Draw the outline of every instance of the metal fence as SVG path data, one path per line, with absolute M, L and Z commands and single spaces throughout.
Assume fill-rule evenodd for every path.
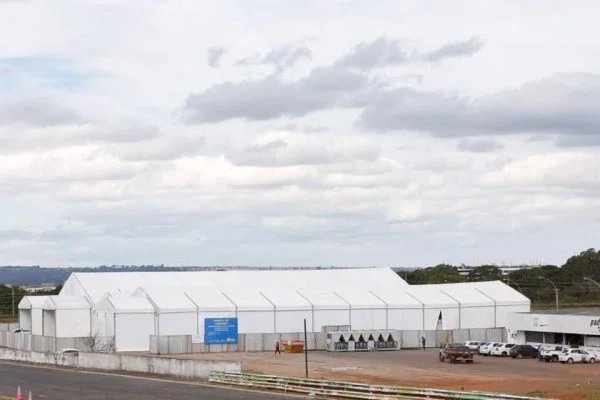
M 216 384 L 228 385 L 263 390 L 268 390 L 304 394 L 318 398 L 332 398 L 367 399 L 372 400 L 397 399 L 462 400 L 542 400 L 542 398 L 506 394 L 479 392 L 456 391 L 437 389 L 373 385 L 335 381 L 296 378 L 268 375 L 220 372 L 212 371 L 209 381 Z
M 193 335 L 150 336 L 150 354 L 157 354 L 209 353 L 214 352 L 236 352 L 273 351 L 275 340 L 284 343 L 289 340 L 304 340 L 304 333 L 285 333 L 279 334 L 267 333 L 238 334 L 238 344 L 215 344 L 195 343 Z M 418 348 L 422 346 L 421 338 L 426 337 L 426 347 L 438 347 L 443 344 L 451 342 L 478 341 L 506 341 L 507 337 L 504 327 L 484 329 L 442 330 L 434 331 L 398 331 L 399 342 L 400 348 L 405 349 Z M 323 351 L 327 349 L 327 332 L 312 332 L 307 334 L 307 348 L 311 351 Z

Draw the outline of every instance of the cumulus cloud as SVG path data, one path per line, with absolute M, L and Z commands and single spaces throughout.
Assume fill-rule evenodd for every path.
M 561 262 L 577 248 L 592 247 L 600 219 L 593 219 L 600 204 L 596 138 L 598 87 L 595 41 L 580 39 L 598 37 L 597 11 L 583 14 L 575 7 L 544 7 L 542 14 L 519 2 L 518 10 L 499 1 L 481 13 L 466 6 L 423 7 L 421 2 L 400 10 L 394 2 L 355 1 L 340 20 L 338 6 L 312 0 L 301 4 L 286 2 L 258 11 L 252 4 L 155 2 L 141 9 L 128 3 L 58 7 L 52 2 L 38 2 L 27 7 L 2 7 L 0 26 L 14 34 L 0 37 L 0 47 L 9 59 L 0 75 L 0 250 L 5 264 L 77 265 L 163 263 L 173 265 L 356 265 L 425 266 L 441 262 L 527 262 L 543 253 L 545 262 Z M 561 20 L 559 29 L 547 30 L 547 21 Z M 29 64 L 27 74 L 14 67 Z M 19 23 L 33 16 L 36 24 Z M 591 1 L 588 10 L 600 9 Z
M 600 115 L 596 111 L 596 105 L 600 98 L 600 75 L 589 73 L 572 73 L 568 74 L 556 74 L 550 77 L 528 83 L 517 89 L 502 91 L 495 94 L 470 100 L 464 97 L 436 92 L 424 92 L 409 88 L 394 89 L 382 93 L 376 101 L 366 107 L 360 116 L 359 125 L 366 129 L 382 132 L 405 130 L 423 131 L 439 137 L 484 136 L 488 135 L 533 133 L 546 134 L 578 134 L 595 135 L 599 133 Z
M 0 125 L 5 124 L 24 124 L 42 126 L 48 126 L 80 122 L 81 118 L 75 110 L 59 105 L 56 101 L 46 98 L 28 98 L 22 99 L 0 101 Z
M 284 116 L 299 117 L 320 110 L 324 110 L 352 103 L 358 105 L 360 99 L 364 101 L 365 90 L 377 85 L 364 75 L 347 70 L 342 70 L 332 67 L 323 67 L 312 70 L 308 76 L 292 82 L 284 81 L 274 74 L 256 81 L 228 82 L 214 85 L 202 92 L 188 95 L 184 108 L 187 115 L 187 121 L 191 123 L 214 123 L 236 118 L 242 118 L 253 121 L 276 119 Z
M 448 43 L 430 52 L 425 53 L 419 56 L 421 60 L 429 62 L 438 62 L 450 58 L 462 57 L 467 56 L 471 56 L 480 51 L 483 46 L 483 42 L 479 37 L 474 37 L 467 40 Z
M 461 139 L 457 145 L 457 150 L 466 152 L 479 153 L 487 153 L 496 151 L 505 147 L 497 141 L 490 139 Z
M 356 45 L 350 53 L 342 57 L 337 63 L 337 65 L 345 67 L 364 69 L 369 69 L 388 66 L 399 65 L 410 61 L 411 55 L 404 49 L 400 40 L 389 38 L 390 37 L 381 36 L 370 42 L 362 42 Z
M 358 161 L 374 162 L 380 157 L 381 151 L 379 146 L 361 138 L 348 138 L 328 141 L 312 136 L 297 134 L 274 133 L 258 139 L 251 145 L 239 151 L 233 152 L 226 157 L 235 165 L 272 166 L 270 167 L 297 165 L 337 164 Z
M 272 50 L 264 54 L 259 53 L 255 53 L 251 56 L 240 59 L 234 63 L 238 66 L 265 65 L 273 65 L 279 71 L 292 66 L 303 59 L 312 59 L 312 51 L 306 46 L 299 46 L 288 44 Z
M 212 47 L 207 50 L 207 61 L 208 65 L 212 68 L 216 68 L 219 66 L 221 58 L 223 57 L 227 50 L 221 47 Z

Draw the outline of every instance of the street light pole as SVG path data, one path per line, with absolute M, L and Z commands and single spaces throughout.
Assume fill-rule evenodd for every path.
M 599 283 L 596 281 L 588 277 L 585 277 L 584 275 L 583 279 L 584 281 L 588 281 L 593 283 L 597 285 L 599 287 L 600 287 L 600 283 Z
M 559 308 L 559 296 L 558 294 L 559 290 L 552 281 L 548 278 L 542 276 L 538 276 L 539 279 L 543 279 L 548 281 L 549 282 L 550 282 L 554 289 L 555 293 L 556 306 L 556 310 L 560 309 Z

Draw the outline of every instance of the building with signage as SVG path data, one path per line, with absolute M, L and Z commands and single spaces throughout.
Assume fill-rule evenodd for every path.
M 516 343 L 543 344 L 559 344 L 595 347 L 600 345 L 600 308 L 583 308 L 579 309 L 570 309 L 515 313 L 510 317 L 508 326 L 509 338 Z
M 509 314 L 530 311 L 530 300 L 501 281 L 427 285 L 410 285 L 390 268 L 359 268 L 351 269 L 246 270 L 174 272 L 96 272 L 71 274 L 58 296 L 51 296 L 42 306 L 51 305 L 37 313 L 32 311 L 31 301 L 26 296 L 19 306 L 22 329 L 38 325 L 37 316 L 43 314 L 44 335 L 57 337 L 114 336 L 117 350 L 148 350 L 149 336 L 192 335 L 200 340 L 225 340 L 232 333 L 218 330 L 234 326 L 238 333 L 295 333 L 304 331 L 304 321 L 309 332 L 319 332 L 329 327 L 347 326 L 352 330 L 422 330 L 481 329 L 507 326 Z

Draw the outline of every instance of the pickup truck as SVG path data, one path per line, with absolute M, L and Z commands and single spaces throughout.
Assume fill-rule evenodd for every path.
M 558 345 L 552 345 L 548 346 L 544 346 L 540 348 L 539 355 L 539 361 L 552 362 L 559 361 L 559 357 L 563 351 L 568 350 L 570 346 Z
M 449 343 L 445 345 L 440 347 L 439 354 L 439 359 L 441 363 L 448 359 L 451 363 L 455 363 L 460 361 L 464 361 L 466 363 L 473 363 L 474 359 L 474 355 L 477 351 L 476 349 L 472 349 L 461 343 Z

